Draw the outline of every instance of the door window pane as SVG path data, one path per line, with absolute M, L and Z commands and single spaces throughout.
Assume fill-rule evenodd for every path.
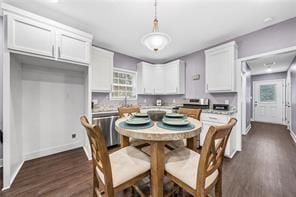
M 276 89 L 275 84 L 270 84 L 266 85 L 260 85 L 260 101 L 263 102 L 275 102 L 276 100 Z

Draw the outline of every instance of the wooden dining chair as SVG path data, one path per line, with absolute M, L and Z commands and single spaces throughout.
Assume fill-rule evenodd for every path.
M 140 108 L 136 106 L 131 106 L 133 107 L 119 107 L 118 109 L 118 113 L 120 118 L 126 117 L 133 114 L 134 113 L 138 113 L 140 112 Z M 144 147 L 149 145 L 146 141 L 133 138 L 130 138 L 129 140 L 129 144 L 136 147 Z M 120 135 L 120 143 L 122 148 L 124 143 L 125 144 L 127 143 L 122 141 L 124 140 L 123 136 Z
M 202 111 L 201 109 L 185 108 L 179 108 L 177 112 L 178 113 L 186 115 L 188 117 L 190 117 L 200 121 L 200 116 Z M 173 141 L 167 144 L 167 146 L 173 149 L 175 149 L 186 146 L 187 145 L 187 141 L 185 139 L 183 140 Z M 200 140 L 200 138 L 201 137 L 197 136 L 197 144 L 199 148 Z
M 230 135 L 232 129 L 236 123 L 236 119 L 232 118 L 226 125 L 220 126 L 212 126 L 210 127 L 206 136 L 205 141 L 200 154 L 186 148 L 180 148 L 173 151 L 167 154 L 165 168 L 165 172 L 167 177 L 172 181 L 192 195 L 196 197 L 206 197 L 213 188 L 215 188 L 215 197 L 222 197 L 222 169 L 224 154 L 228 139 Z
M 144 153 L 134 147 L 130 146 L 120 149 L 117 151 L 110 154 L 108 152 L 106 144 L 105 139 L 101 130 L 97 125 L 91 125 L 85 116 L 82 116 L 80 119 L 82 125 L 85 127 L 89 141 L 91 149 L 92 154 L 93 172 L 93 196 L 103 196 L 112 197 L 118 192 L 130 187 L 133 187 L 140 193 L 141 197 L 145 195 L 134 185 L 145 177 L 149 175 L 150 171 L 150 158 Z M 100 189 L 100 182 L 103 185 Z

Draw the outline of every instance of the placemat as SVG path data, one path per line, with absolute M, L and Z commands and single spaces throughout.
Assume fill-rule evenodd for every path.
M 175 131 L 179 131 L 190 130 L 195 128 L 196 127 L 192 124 L 191 123 L 185 126 L 173 126 L 165 124 L 162 122 L 157 122 L 157 126 L 164 129 Z
M 150 123 L 141 125 L 130 125 L 128 124 L 124 121 L 119 123 L 119 127 L 127 129 L 134 129 L 132 130 L 145 129 L 150 128 L 155 124 L 151 121 Z

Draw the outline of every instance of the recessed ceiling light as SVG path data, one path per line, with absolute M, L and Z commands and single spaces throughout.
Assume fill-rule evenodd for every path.
M 268 23 L 272 21 L 273 21 L 273 17 L 268 17 L 263 20 L 264 23 Z
M 272 72 L 272 69 L 269 67 L 267 70 L 268 73 Z

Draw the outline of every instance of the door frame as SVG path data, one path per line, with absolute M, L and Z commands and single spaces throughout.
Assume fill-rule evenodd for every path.
M 296 51 L 296 46 L 292 46 L 285 48 L 281 49 L 258 54 L 237 59 L 237 68 L 238 68 L 236 73 L 237 75 L 236 79 L 237 95 L 237 117 L 238 121 L 237 125 L 240 130 L 241 135 L 237 135 L 236 138 L 236 149 L 239 151 L 243 150 L 242 149 L 242 135 L 250 128 L 246 128 L 247 125 L 245 124 L 246 120 L 246 107 L 242 107 L 246 102 L 246 98 L 242 95 L 245 95 L 246 89 L 246 88 L 243 84 L 244 76 L 243 78 L 244 73 L 242 69 L 243 65 L 246 61 L 252 60 L 273 55 L 290 52 L 295 51 Z
M 252 118 L 255 122 L 255 98 L 254 100 L 255 94 L 255 84 L 259 82 L 281 82 L 282 86 L 283 84 L 282 93 L 282 105 L 281 103 L 282 109 L 282 125 L 285 125 L 286 107 L 285 108 L 286 98 L 286 79 L 276 79 L 274 80 L 265 80 L 253 81 L 252 86 L 252 104 Z M 267 122 L 265 123 L 269 123 L 271 122 Z M 270 74 L 272 74 L 271 72 Z

